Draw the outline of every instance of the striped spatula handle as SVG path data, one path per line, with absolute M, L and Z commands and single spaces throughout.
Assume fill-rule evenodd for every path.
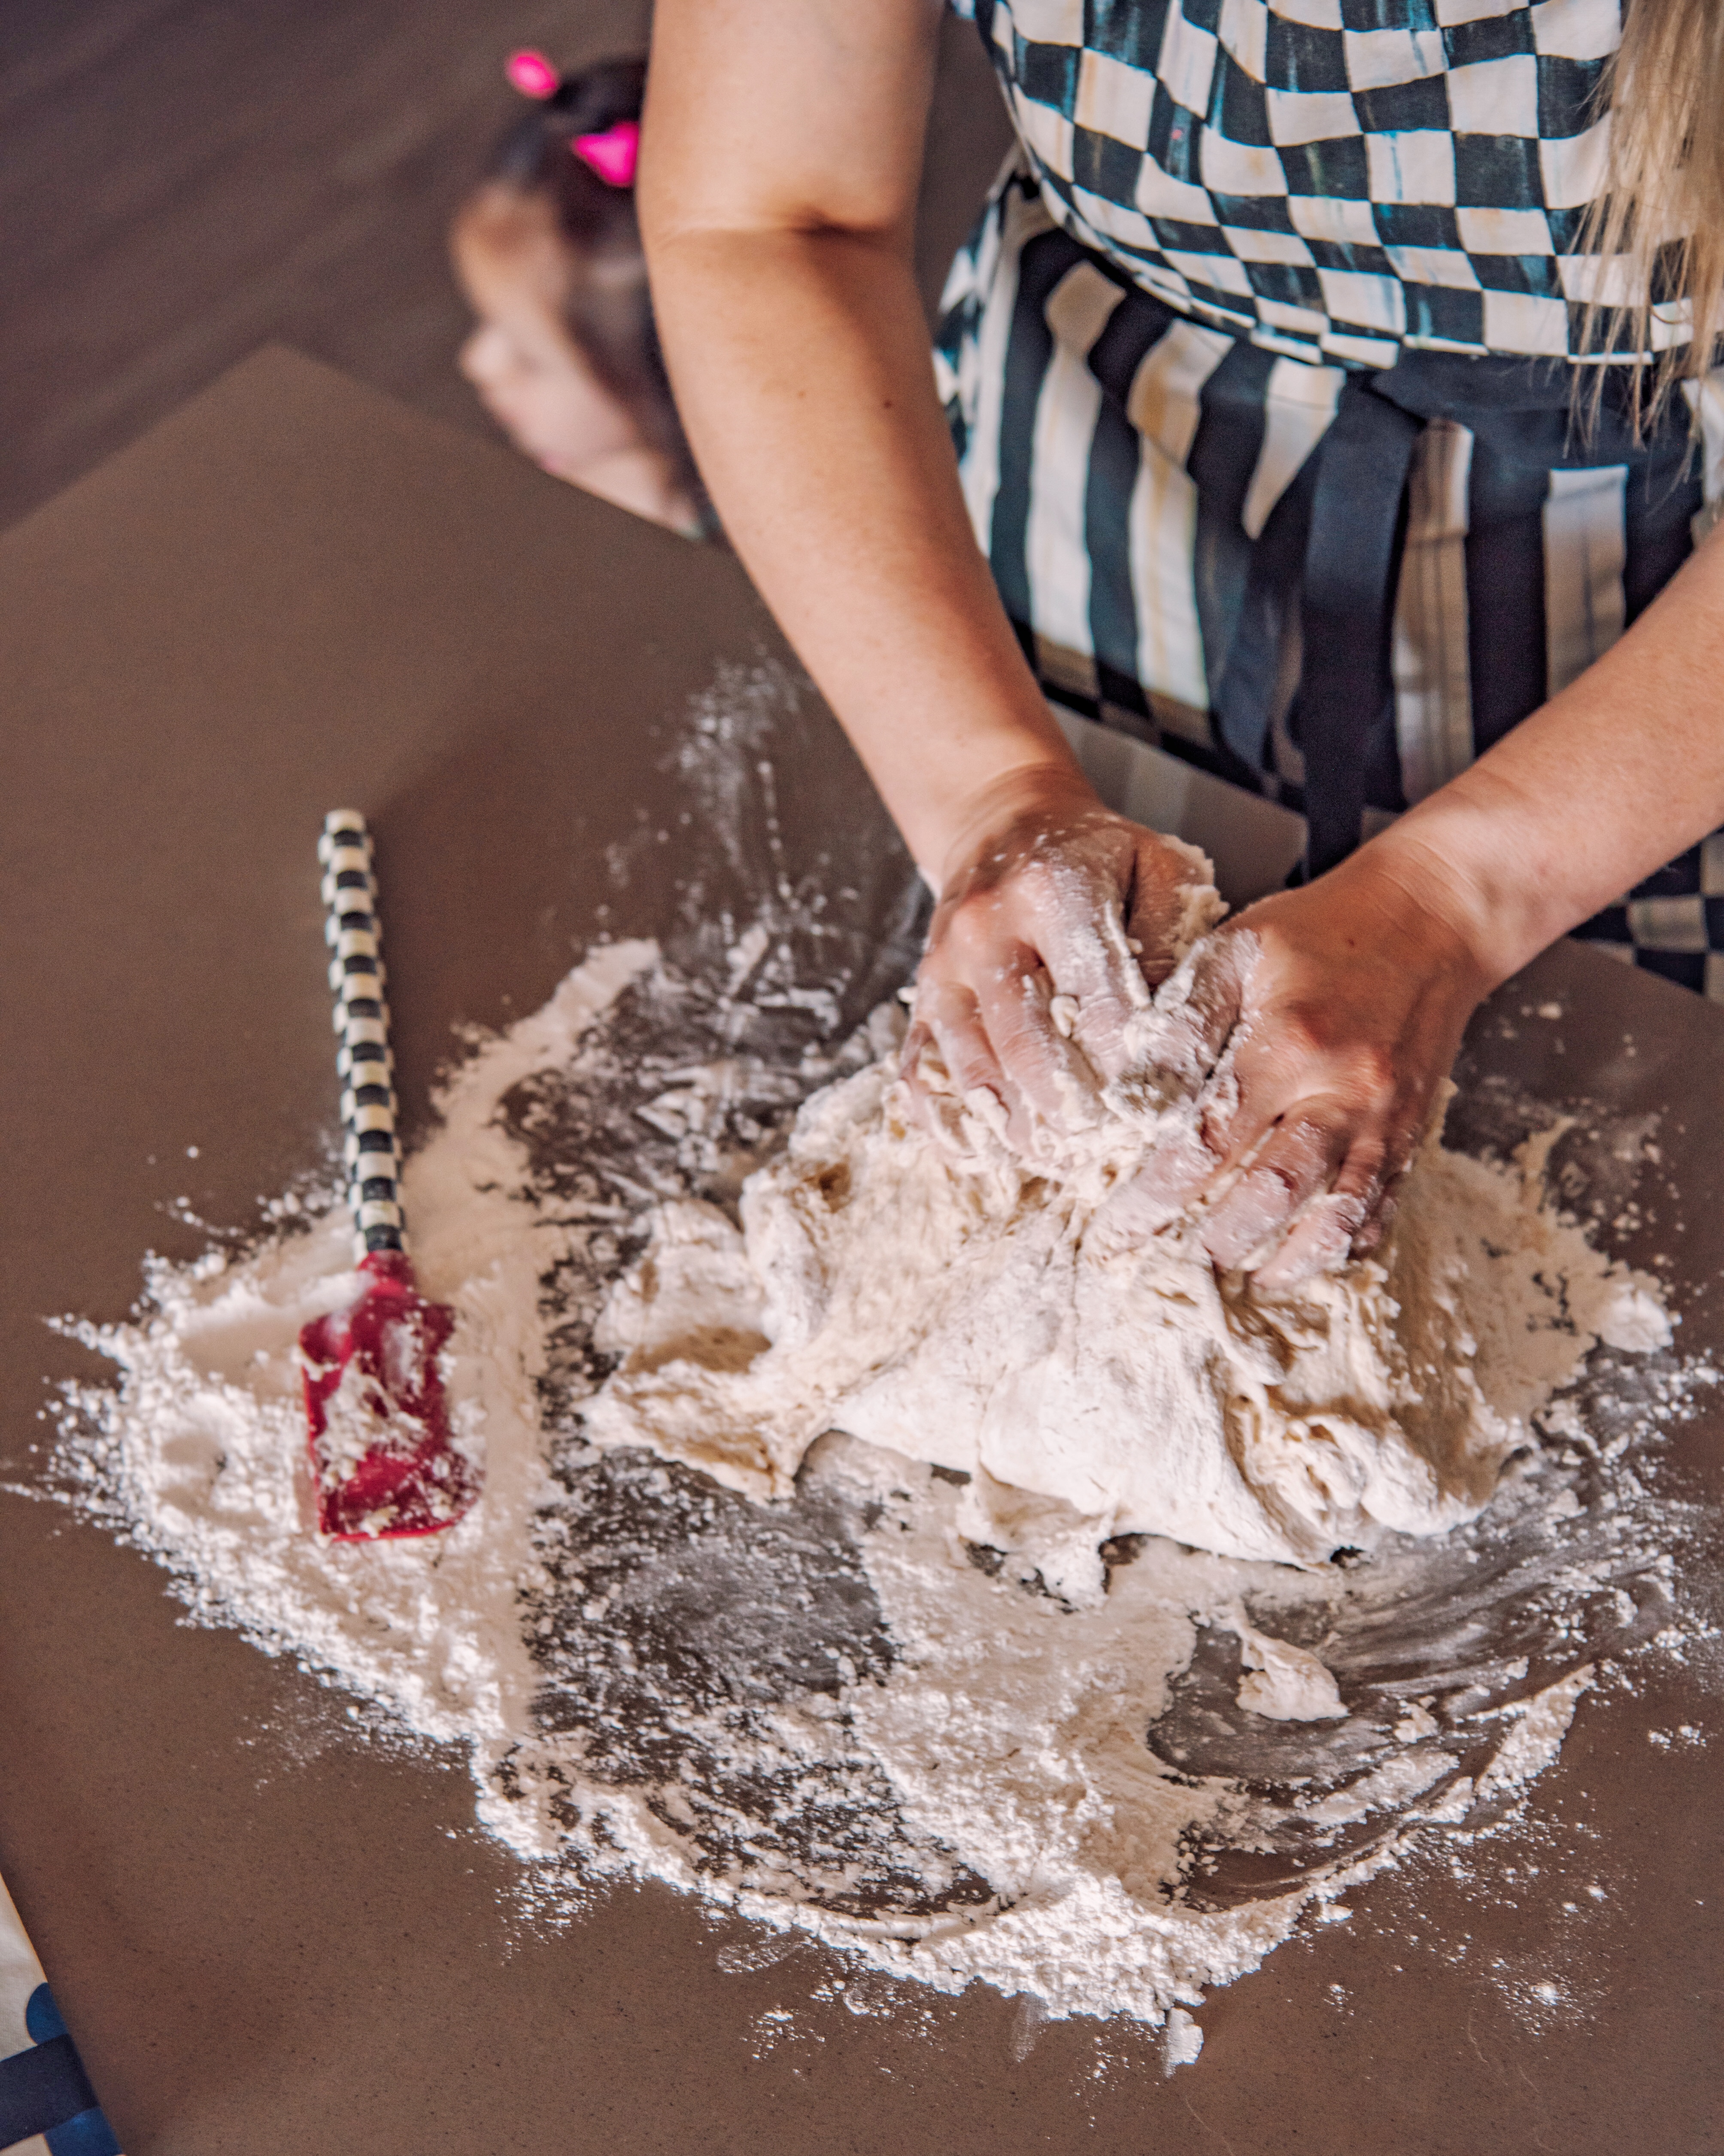
M 337 810 L 326 816 L 318 851 L 324 870 L 321 894 L 326 911 L 326 938 L 332 952 L 328 976 L 335 996 L 334 1025 L 339 1038 L 337 1067 L 341 1077 L 344 1152 L 358 1255 L 404 1248 L 396 1104 L 372 845 L 363 818 L 353 810 Z

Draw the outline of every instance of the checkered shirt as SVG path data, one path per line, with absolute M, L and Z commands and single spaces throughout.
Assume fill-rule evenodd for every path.
M 1580 357 L 1588 300 L 1631 300 L 1623 264 L 1575 251 L 1588 208 L 1602 190 L 1609 151 L 1603 74 L 1620 38 L 1621 0 L 956 0 L 957 12 L 976 19 L 1004 84 L 1022 141 L 1050 214 L 1075 239 L 1182 315 L 1299 360 L 1374 368 L 1393 365 L 1401 347 L 1477 354 Z M 1660 347 L 1686 339 L 1686 301 L 1657 308 L 1653 336 Z

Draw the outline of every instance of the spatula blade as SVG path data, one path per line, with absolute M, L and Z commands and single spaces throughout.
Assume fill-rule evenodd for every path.
M 421 1536 L 449 1528 L 469 1511 L 479 1495 L 478 1471 L 453 1440 L 440 1363 L 454 1323 L 453 1311 L 420 1295 L 407 1260 L 398 1251 L 379 1251 L 361 1261 L 367 1283 L 354 1302 L 310 1322 L 300 1332 L 300 1347 L 310 1450 L 320 1532 L 338 1540 L 376 1540 Z

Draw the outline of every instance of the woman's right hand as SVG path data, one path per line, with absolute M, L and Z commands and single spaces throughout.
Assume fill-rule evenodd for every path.
M 1208 865 L 1194 848 L 1151 832 L 1105 808 L 1074 767 L 1049 765 L 1013 772 L 983 790 L 959 824 L 947 854 L 900 1063 L 920 1113 L 937 1126 L 964 1102 L 998 1124 L 1019 1151 L 1032 1151 L 1038 1122 L 1064 1126 L 1092 1118 L 1100 1084 L 1121 1073 L 1128 1023 L 1210 916 Z M 921 1065 L 928 1048 L 936 1049 L 952 1090 L 931 1086 Z
M 1393 1215 L 1395 1192 L 1436 1109 L 1469 1015 L 1500 974 L 1475 948 L 1462 914 L 1390 841 L 1379 840 L 1307 886 L 1265 897 L 1227 923 L 1197 952 L 1183 998 L 1156 1013 L 1159 1055 L 1189 1098 L 1134 1180 L 1109 1202 L 1106 1234 L 1134 1243 L 1182 1212 L 1194 1211 L 1202 1244 L 1218 1267 L 1251 1271 L 1265 1286 L 1285 1287 L 1375 1247 Z

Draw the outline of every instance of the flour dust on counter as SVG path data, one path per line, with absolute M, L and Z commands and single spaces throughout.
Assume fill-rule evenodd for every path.
M 1255 1966 L 1301 1917 L 1424 1836 L 1511 1832 L 1526 1784 L 1551 1758 L 1595 1672 L 1682 1638 L 1682 1507 L 1655 1494 L 1659 1444 L 1701 1377 L 1666 1347 L 1614 1348 L 1568 1334 L 1569 1366 L 1487 1507 L 1434 1536 L 1383 1532 L 1370 1550 L 1303 1566 L 1208 1553 L 1160 1535 L 1115 1532 L 1091 1553 L 1099 1585 L 1072 1562 L 1073 1523 L 997 1489 L 983 1512 L 973 1475 L 834 1430 L 808 1446 L 783 1495 L 765 1502 L 645 1445 L 593 1448 L 582 1424 L 613 1363 L 594 1343 L 606 1305 L 649 1256 L 657 1208 L 699 1203 L 728 1226 L 749 1176 L 793 1156 L 789 1123 L 821 1088 L 867 1079 L 898 1030 L 890 1004 L 834 1048 L 815 998 L 780 1001 L 787 946 L 749 923 L 711 978 L 680 973 L 643 943 L 597 949 L 540 1012 L 471 1050 L 445 1086 L 438 1127 L 406 1171 L 421 1277 L 458 1312 L 448 1383 L 485 1434 L 486 1494 L 471 1517 L 433 1543 L 356 1548 L 312 1532 L 294 1342 L 304 1321 L 349 1292 L 347 1222 L 339 1204 L 285 1200 L 250 1250 L 147 1265 L 146 1299 L 126 1324 L 71 1328 L 118 1364 L 118 1384 L 72 1393 L 56 1458 L 59 1490 L 167 1566 L 189 1607 L 316 1670 L 412 1733 L 469 1748 L 480 1820 L 530 1865 L 541 1906 L 618 1870 L 652 1875 L 860 1957 L 881 2011 L 906 1982 L 953 1992 L 978 1979 L 1055 2015 L 1127 2014 L 1152 2023 Z M 767 1344 L 745 1328 L 700 1335 L 710 1363 L 746 1367 Z M 1536 1204 L 1521 1163 L 1481 1164 L 1505 1204 Z M 737 1250 L 709 1251 L 721 1286 L 736 1287 Z
M 1673 1343 L 1657 1299 L 1552 1205 L 1547 1113 L 1440 1169 L 1422 1248 L 1453 1273 L 1455 1188 L 1492 1208 L 1496 1312 L 1474 1315 L 1455 1280 L 1449 1370 L 1480 1432 L 1444 1495 L 1444 1455 L 1390 1377 L 1370 1414 L 1401 1431 L 1410 1510 L 1357 1477 L 1331 1491 L 1354 1537 L 1338 1548 L 1266 1469 L 1243 1517 L 1279 1522 L 1280 1543 L 1211 1548 L 1114 1499 L 1085 1508 L 1012 1475 L 1001 1451 L 943 1452 L 851 1389 L 773 1453 L 733 1414 L 738 1472 L 696 1465 L 687 1424 L 617 1426 L 618 1391 L 685 1362 L 739 1386 L 780 1351 L 756 1223 L 834 1136 L 834 1101 L 885 1116 L 913 937 L 880 938 L 879 893 L 847 911 L 787 867 L 768 793 L 772 681 L 716 695 L 689 735 L 690 799 L 715 771 L 752 771 L 752 793 L 702 817 L 703 839 L 761 896 L 757 916 L 726 914 L 695 872 L 675 937 L 595 947 L 539 1012 L 464 1045 L 404 1180 L 420 1281 L 456 1312 L 445 1383 L 485 1451 L 485 1495 L 467 1518 L 428 1542 L 346 1546 L 314 1532 L 295 1343 L 303 1323 L 351 1293 L 349 1222 L 334 1194 L 284 1197 L 248 1242 L 221 1241 L 192 1264 L 146 1260 L 143 1299 L 122 1323 L 63 1322 L 115 1364 L 114 1383 L 67 1389 L 57 1444 L 38 1484 L 159 1561 L 193 1615 L 298 1660 L 403 1738 L 465 1746 L 481 1825 L 519 1855 L 532 1908 L 576 1907 L 607 1876 L 651 1876 L 761 1922 L 726 1966 L 765 1966 L 816 1939 L 850 1956 L 843 2003 L 902 2021 L 978 1979 L 1018 1999 L 1025 2047 L 1048 2018 L 1126 2015 L 1154 2028 L 1168 2071 L 1198 2055 L 1197 2008 L 1378 1867 L 1521 1833 L 1525 1798 L 1588 1690 L 1696 1639 L 1706 1614 L 1682 1558 L 1697 1522 L 1660 1481 L 1663 1447 L 1710 1373 Z M 1371 1309 L 1393 1327 L 1393 1271 L 1378 1267 Z M 618 1312 L 655 1303 L 659 1353 Z M 1239 1299 L 1232 1317 L 1260 1345 L 1275 1329 Z

